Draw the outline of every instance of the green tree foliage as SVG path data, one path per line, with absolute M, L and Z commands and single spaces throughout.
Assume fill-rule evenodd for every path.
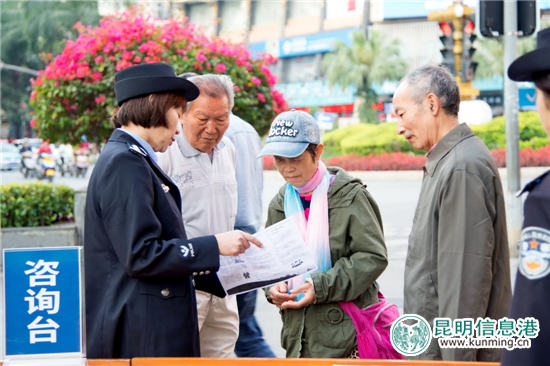
M 352 32 L 352 45 L 348 46 L 341 40 L 336 41 L 334 51 L 326 55 L 323 61 L 323 68 L 330 86 L 338 85 L 345 87 L 353 84 L 357 86 L 357 96 L 363 100 L 359 108 L 359 116 L 362 122 L 374 122 L 376 113 L 370 107 L 371 103 L 376 102 L 376 94 L 371 87 L 373 82 L 382 82 L 388 80 L 398 80 L 406 74 L 407 68 L 407 61 L 401 56 L 400 51 L 401 44 L 397 39 L 387 41 L 383 33 L 373 30 L 370 34 L 368 40 L 363 32 Z
M 39 70 L 43 69 L 45 65 L 39 56 L 42 52 L 56 54 L 62 51 L 66 39 L 75 39 L 78 33 L 72 28 L 77 20 L 86 25 L 97 24 L 100 18 L 97 9 L 97 1 L 0 1 L 1 23 L 1 59 L 4 63 Z M 10 123 L 17 129 L 22 121 L 29 122 L 31 118 L 29 105 L 30 83 L 31 75 L 17 72 L 12 70 L 2 69 L 1 74 L 2 83 L 1 87 L 2 97 L 2 123 Z M 20 135 L 24 131 L 19 131 Z
M 478 62 L 478 66 L 475 73 L 475 76 L 481 78 L 486 78 L 504 75 L 504 50 L 503 39 L 488 38 L 483 40 L 477 39 L 474 44 L 476 51 L 473 56 L 474 61 Z M 529 38 L 519 38 L 517 44 L 517 49 L 518 57 L 535 49 L 536 47 L 536 38 L 527 37 Z M 548 27 L 550 23 L 545 23 L 547 24 L 541 25 L 541 29 Z

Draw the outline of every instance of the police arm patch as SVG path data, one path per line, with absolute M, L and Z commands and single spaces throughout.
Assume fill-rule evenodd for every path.
M 550 231 L 539 227 L 527 227 L 522 230 L 520 242 L 520 257 L 519 268 L 521 273 L 527 278 L 531 280 L 541 279 L 550 273 Z

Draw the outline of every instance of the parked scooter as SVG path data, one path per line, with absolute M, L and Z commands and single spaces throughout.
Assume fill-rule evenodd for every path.
M 65 176 L 66 173 L 71 176 L 75 175 L 75 162 L 72 145 L 67 144 L 59 144 L 54 151 L 54 155 L 56 160 L 58 171 L 61 175 L 61 176 Z
M 75 175 L 75 168 L 76 170 L 74 158 L 71 156 L 70 158 L 63 156 L 61 156 L 56 159 L 57 168 L 62 177 L 66 175 L 64 174 L 67 174 L 71 176 Z
M 56 164 L 52 153 L 43 153 L 38 156 L 37 165 L 37 177 L 39 180 L 46 179 L 50 182 L 52 182 L 55 175 L 56 168 Z
M 24 177 L 27 178 L 32 178 L 36 176 L 37 174 L 36 164 L 37 165 L 36 159 L 36 155 L 34 154 L 30 151 L 26 151 L 21 154 L 22 155 L 22 159 L 20 167 L 21 173 L 23 173 Z
M 77 151 L 75 166 L 75 175 L 76 177 L 80 176 L 84 178 L 86 175 L 89 165 L 88 156 L 84 154 L 78 154 L 78 152 Z

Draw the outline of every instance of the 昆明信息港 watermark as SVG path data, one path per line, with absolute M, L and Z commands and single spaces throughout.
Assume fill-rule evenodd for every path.
M 433 329 L 424 318 L 415 314 L 410 314 L 399 317 L 392 325 L 390 334 L 392 346 L 404 356 L 415 356 L 424 352 L 430 344 L 432 338 L 437 339 L 440 348 L 505 348 L 509 350 L 531 347 L 531 339 L 537 338 L 540 328 L 538 320 L 534 318 L 509 319 L 505 317 L 498 320 L 487 318 L 467 318 L 450 320 L 450 318 L 434 318 Z

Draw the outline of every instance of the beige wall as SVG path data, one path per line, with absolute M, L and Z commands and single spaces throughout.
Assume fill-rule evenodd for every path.
M 259 25 L 253 25 L 250 30 L 248 42 L 251 43 L 266 41 L 270 39 L 276 39 L 280 38 L 281 34 L 281 22 L 276 22 L 272 23 Z
M 325 19 L 323 22 L 323 31 L 328 31 L 341 29 L 350 28 L 361 26 L 362 22 L 362 15 L 354 15 L 356 16 L 338 18 L 332 19 Z
M 288 19 L 284 31 L 284 37 L 286 38 L 304 35 L 316 33 L 320 32 L 320 16 L 310 16 L 312 17 L 298 18 L 292 18 Z
M 222 31 L 219 34 L 220 38 L 233 43 L 239 43 L 246 42 L 246 30 L 244 29 L 240 29 L 242 30 Z

